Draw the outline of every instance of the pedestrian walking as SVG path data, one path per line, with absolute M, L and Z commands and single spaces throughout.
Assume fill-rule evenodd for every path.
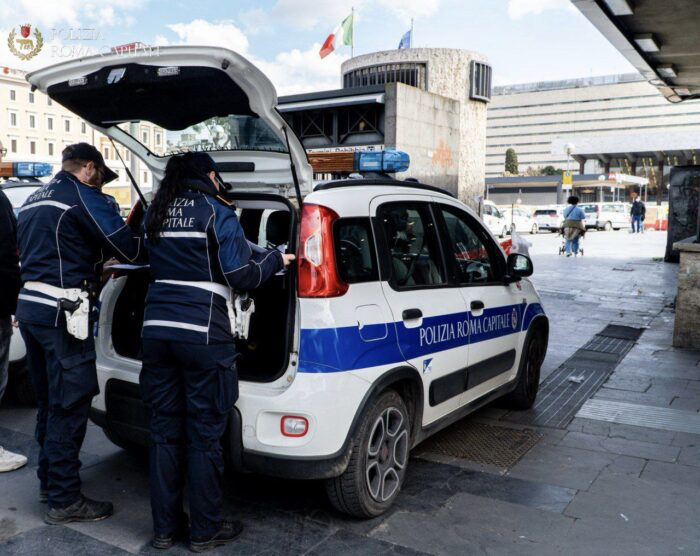
M 562 225 L 562 231 L 565 241 L 565 251 L 567 257 L 576 256 L 579 251 L 579 240 L 585 235 L 586 229 L 585 222 L 586 216 L 584 211 L 578 206 L 579 198 L 575 196 L 570 196 L 567 200 L 569 206 L 564 209 L 563 213 L 564 221 Z
M 16 221 L 11 204 L 4 193 L 0 189 L 0 403 L 6 390 L 8 378 L 9 355 L 10 343 L 13 332 L 12 317 L 15 311 L 20 286 L 19 263 L 16 238 Z M 27 463 L 27 459 L 24 455 L 12 453 L 0 446 L 0 472 L 8 472 L 22 467 Z
M 284 255 L 275 249 L 254 252 L 248 244 L 233 207 L 219 194 L 219 179 L 215 162 L 207 153 L 187 153 L 170 159 L 156 195 L 144 219 L 146 241 L 152 281 L 147 294 L 143 331 L 143 364 L 140 379 L 144 400 L 151 405 L 150 487 L 154 531 L 153 546 L 165 550 L 188 535 L 188 518 L 183 509 L 185 478 L 188 484 L 190 516 L 189 547 L 197 553 L 232 541 L 242 532 L 242 524 L 222 519 L 222 495 L 221 482 L 224 464 L 221 443 L 229 414 L 238 398 L 237 356 L 233 334 L 233 291 L 242 292 L 258 287 L 294 259 L 294 255 Z
M 646 208 L 644 203 L 637 197 L 634 198 L 630 211 L 632 222 L 632 233 L 643 233 L 643 223 L 645 218 Z
M 37 395 L 38 405 L 36 437 L 40 447 L 38 474 L 40 482 L 40 499 L 50 506 L 44 518 L 48 524 L 62 524 L 74 521 L 95 521 L 109 517 L 113 511 L 112 503 L 90 500 L 81 493 L 79 453 L 84 439 L 91 400 L 99 391 L 96 372 L 94 340 L 91 329 L 97 314 L 94 310 L 99 279 L 105 258 L 112 256 L 124 262 L 134 262 L 141 252 L 141 240 L 123 221 L 113 198 L 101 192 L 101 186 L 117 177 L 105 164 L 101 153 L 87 142 L 66 146 L 62 154 L 62 169 L 53 179 L 30 196 L 20 210 L 18 218 L 18 236 L 23 286 L 19 295 L 17 318 L 27 350 L 28 365 Z

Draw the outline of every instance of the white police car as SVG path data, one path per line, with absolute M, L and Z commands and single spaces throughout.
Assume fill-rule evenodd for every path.
M 69 62 L 30 74 L 28 81 L 131 149 L 159 177 L 168 157 L 155 155 L 116 125 L 138 118 L 181 133 L 182 143 L 208 142 L 226 181 L 231 183 L 240 221 L 249 241 L 298 253 L 298 266 L 252 292 L 256 307 L 247 341 L 238 340 L 240 399 L 230 416 L 224 449 L 235 468 L 291 478 L 325 479 L 330 500 L 340 510 L 363 518 L 384 513 L 398 495 L 409 463 L 409 451 L 428 436 L 496 398 L 506 396 L 514 407 L 529 408 L 535 399 L 548 337 L 548 322 L 533 286 L 525 277 L 532 273 L 531 261 L 523 255 L 506 256 L 491 233 L 471 210 L 439 189 L 417 183 L 388 180 L 349 180 L 322 184 L 311 193 L 311 173 L 302 146 L 290 131 L 285 139 L 285 122 L 275 109 L 276 99 L 272 85 L 257 69 L 235 53 L 218 48 L 176 47 L 161 49 L 158 57 L 112 55 Z M 117 444 L 147 444 L 149 410 L 141 401 L 138 384 L 141 350 L 140 333 L 149 274 L 144 269 L 124 269 L 104 286 L 96 345 L 101 393 L 94 399 L 92 417 Z M 141 211 L 133 211 L 129 223 L 138 224 Z M 305 195 L 300 211 L 292 201 Z M 298 172 L 294 180 L 290 160 Z

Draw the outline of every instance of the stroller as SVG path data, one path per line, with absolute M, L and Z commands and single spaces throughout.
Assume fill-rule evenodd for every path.
M 559 234 L 561 238 L 561 243 L 559 249 L 559 255 L 564 255 L 566 251 L 565 248 L 566 243 L 565 232 L 565 228 L 559 228 Z M 582 256 L 584 255 L 584 249 L 581 244 L 585 237 L 585 232 L 580 234 L 579 240 L 579 244 L 578 253 L 573 256 L 579 255 Z

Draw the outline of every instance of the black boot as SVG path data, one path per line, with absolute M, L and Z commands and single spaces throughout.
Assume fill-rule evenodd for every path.
M 219 530 L 214 536 L 208 539 L 198 539 L 192 538 L 189 545 L 189 549 L 193 552 L 203 552 L 229 543 L 233 541 L 240 535 L 243 530 L 243 526 L 241 522 L 237 521 L 223 521 Z
M 113 506 L 111 502 L 95 501 L 86 497 L 81 494 L 79 500 L 67 507 L 63 508 L 51 508 L 45 515 L 44 521 L 48 524 L 53 525 L 58 525 L 73 522 L 86 522 L 99 521 L 110 517 L 113 513 Z
M 178 521 L 178 526 L 171 534 L 156 534 L 151 543 L 152 546 L 157 549 L 169 549 L 177 542 L 185 540 L 189 537 L 189 519 L 186 513 L 183 513 Z

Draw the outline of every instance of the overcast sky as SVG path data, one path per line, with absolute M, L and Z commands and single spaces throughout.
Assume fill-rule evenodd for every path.
M 461 48 L 485 53 L 494 67 L 495 85 L 630 72 L 633 68 L 567 0 L 256 0 L 240 0 L 221 2 L 206 0 L 0 0 L 0 66 L 31 69 L 62 61 L 67 57 L 106 49 L 110 46 L 136 41 L 151 44 L 208 44 L 228 47 L 254 60 L 274 82 L 280 95 L 339 87 L 339 65 L 350 56 L 350 47 L 344 47 L 322 60 L 317 56 L 320 45 L 326 37 L 355 6 L 355 54 L 396 48 L 401 36 L 410 26 L 410 19 L 414 18 L 414 46 Z M 19 34 L 19 25 L 29 23 L 42 32 L 45 47 L 36 58 L 23 63 L 9 52 L 6 38 L 13 25 Z

